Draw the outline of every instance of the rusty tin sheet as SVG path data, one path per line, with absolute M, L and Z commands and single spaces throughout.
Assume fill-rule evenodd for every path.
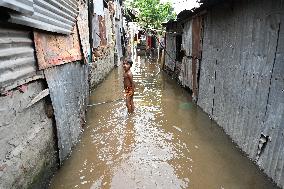
M 34 39 L 36 51 L 36 54 L 38 62 L 39 68 L 40 70 L 59 65 L 79 60 L 83 59 L 82 58 L 82 53 L 81 51 L 79 39 L 77 27 L 75 26 L 73 29 L 72 33 L 69 35 L 60 35 L 56 34 L 44 33 L 36 31 L 34 31 Z
M 202 58 L 201 57 L 201 40 L 202 24 L 202 17 L 198 16 L 198 17 L 193 18 L 192 25 L 192 56 L 198 59 Z
M 98 16 L 99 24 L 99 28 L 100 32 L 99 30 L 101 40 L 101 44 L 99 45 L 104 46 L 108 45 L 107 44 L 106 35 L 106 29 L 105 18 L 102 16 Z
M 79 14 L 77 19 L 77 23 L 78 27 L 80 41 L 83 52 L 85 63 L 88 63 L 88 58 L 90 55 L 90 46 L 89 33 L 88 16 L 88 6 L 86 2 L 82 2 L 84 1 L 82 0 L 79 3 Z

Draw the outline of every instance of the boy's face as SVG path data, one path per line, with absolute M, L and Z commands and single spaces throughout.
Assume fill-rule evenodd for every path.
M 123 64 L 123 68 L 126 72 L 127 71 L 129 70 L 131 66 L 130 65 L 127 61 L 124 61 Z

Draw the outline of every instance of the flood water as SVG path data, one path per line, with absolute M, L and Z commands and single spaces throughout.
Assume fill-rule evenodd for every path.
M 73 188 L 90 189 L 108 188 L 117 189 L 134 189 L 138 188 L 155 189 L 177 189 L 181 188 L 204 189 L 265 189 L 276 188 L 261 172 L 258 168 L 241 153 L 224 133 L 202 110 L 192 103 L 189 93 L 176 84 L 176 82 L 160 70 L 159 64 L 138 58 L 132 69 L 137 88 L 134 98 L 136 108 L 134 113 L 129 115 L 123 100 L 122 68 L 117 68 L 109 75 L 105 81 L 94 90 L 90 98 L 90 104 L 106 102 L 89 108 L 85 130 L 80 141 L 73 151 L 71 157 L 65 161 L 63 166 L 53 178 L 50 189 L 69 189 Z

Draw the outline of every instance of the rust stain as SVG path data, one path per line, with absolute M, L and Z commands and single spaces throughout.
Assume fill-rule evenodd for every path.
M 28 89 L 28 85 L 26 84 L 22 84 L 24 85 L 18 86 L 18 90 L 22 93 L 25 93 Z
M 101 41 L 101 46 L 106 46 L 107 44 L 106 35 L 106 31 L 105 18 L 102 16 L 98 16 L 99 24 L 99 30 Z
M 108 2 L 109 11 L 112 16 L 115 14 L 115 6 L 113 2 L 111 1 Z
M 4 171 L 7 166 L 7 164 L 4 164 L 0 165 L 0 171 Z
M 39 67 L 40 70 L 59 65 L 79 60 L 83 59 L 82 58 L 82 54 L 80 46 L 79 39 L 78 31 L 76 26 L 74 26 L 72 33 L 69 35 L 64 35 L 45 33 L 37 31 L 34 31 L 34 38 L 36 53 L 37 58 Z

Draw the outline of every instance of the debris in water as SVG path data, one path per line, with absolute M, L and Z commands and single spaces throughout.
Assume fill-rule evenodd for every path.
M 174 126 L 173 126 L 175 129 L 181 132 L 183 131 L 178 127 Z
M 180 103 L 179 106 L 180 110 L 181 109 L 187 110 L 192 108 L 192 103 Z
M 271 141 L 271 137 L 263 134 L 262 132 L 261 135 L 261 136 L 259 140 L 258 148 L 256 157 L 256 161 L 258 161 L 266 146 L 268 141 Z
M 84 181 L 80 183 L 83 185 L 89 183 L 87 182 L 89 181 Z

